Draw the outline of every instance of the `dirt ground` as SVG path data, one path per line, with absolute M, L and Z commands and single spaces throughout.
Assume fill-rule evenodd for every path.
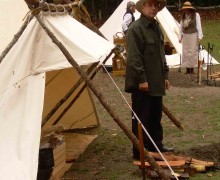
M 164 113 L 162 120 L 164 131 L 164 145 L 175 147 L 175 154 L 193 157 L 201 160 L 212 161 L 216 163 L 215 168 L 205 173 L 198 173 L 189 179 L 204 180 L 208 179 L 215 180 L 220 179 L 220 125 L 220 81 L 216 82 L 210 79 L 207 82 L 207 71 L 202 70 L 202 77 L 201 84 L 198 84 L 198 75 L 184 75 L 185 69 L 181 69 L 181 73 L 178 69 L 170 69 L 170 80 L 172 87 L 168 90 L 164 100 L 164 104 L 181 124 L 185 129 L 182 131 L 176 127 Z M 90 129 L 82 132 L 86 134 L 97 134 L 98 136 L 89 146 L 83 154 L 75 161 L 70 169 L 63 175 L 63 180 L 141 180 L 142 178 L 140 169 L 132 164 L 132 143 L 121 129 L 102 106 L 95 96 L 93 96 L 100 122 L 100 127 Z M 115 77 L 110 74 L 113 79 L 113 82 L 107 73 L 100 71 L 94 79 L 93 82 L 96 88 L 102 93 L 109 105 L 116 113 L 127 127 L 131 130 L 131 111 L 129 108 L 130 102 L 130 94 L 124 93 L 124 76 Z M 220 19 L 220 10 L 212 11 L 208 10 L 199 12 L 203 20 L 210 19 Z M 220 72 L 220 65 L 212 66 L 210 75 L 215 72 Z M 179 12 L 173 12 L 174 18 L 179 19 Z
M 197 175 L 193 178 L 202 179 L 220 179 L 220 172 L 218 171 L 220 162 L 220 121 L 220 82 L 215 83 L 211 80 L 207 81 L 207 72 L 203 70 L 201 85 L 198 84 L 198 75 L 184 75 L 185 69 L 182 69 L 180 73 L 178 69 L 170 69 L 170 80 L 172 87 L 168 90 L 163 103 L 182 124 L 184 128 L 183 131 L 177 128 L 164 113 L 162 120 L 164 130 L 164 145 L 175 147 L 175 153 L 179 155 L 185 155 L 196 158 L 201 160 L 214 161 L 217 168 L 213 171 L 201 175 Z M 98 134 L 98 136 L 89 146 L 79 159 L 75 161 L 69 171 L 64 174 L 63 179 L 68 180 L 134 180 L 142 179 L 141 172 L 138 167 L 132 165 L 132 143 L 117 124 L 112 119 L 96 98 L 95 96 L 94 99 L 99 117 L 101 126 L 97 128 L 91 129 L 83 133 L 90 134 Z M 113 83 L 107 73 L 100 71 L 93 81 L 96 87 L 104 96 L 109 105 L 119 116 L 122 122 L 130 129 L 131 127 L 131 113 L 128 105 L 130 102 L 130 94 L 124 93 L 124 76 L 115 77 L 111 75 L 117 87 Z M 220 64 L 212 67 L 212 73 L 216 72 L 220 72 Z M 118 89 L 120 90 L 127 102 L 122 97 Z

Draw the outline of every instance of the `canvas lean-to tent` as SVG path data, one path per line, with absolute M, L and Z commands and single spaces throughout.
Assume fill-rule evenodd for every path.
M 1 134 L 0 139 L 0 164 L 1 168 L 0 175 L 0 179 L 15 180 L 15 179 L 28 180 L 35 180 L 37 171 L 39 146 L 41 129 L 41 122 L 51 109 L 68 91 L 80 77 L 76 70 L 72 67 L 58 47 L 52 41 L 34 17 L 28 25 L 16 43 L 4 58 L 0 65 L 0 130 Z M 44 22 L 53 33 L 57 37 L 70 53 L 79 66 L 88 65 L 103 60 L 114 47 L 114 45 L 99 36 L 71 17 L 66 13 L 45 13 L 41 12 L 40 16 Z M 87 87 L 71 108 L 63 117 L 59 122 L 65 129 L 82 128 L 97 125 L 98 120 L 94 106 Z M 9 11 L 11 4 L 1 0 L 0 8 L 8 10 L 12 23 L 23 24 L 20 23 L 22 15 L 18 18 L 15 13 L 21 10 L 25 16 L 24 10 L 28 8 L 24 1 L 18 1 L 14 0 L 13 4 L 19 5 L 16 11 Z M 51 125 L 56 119 L 69 102 L 67 101 L 56 113 L 52 119 L 45 126 Z M 9 28 L 13 28 L 8 21 L 8 25 L 4 20 L 3 24 Z M 8 32 L 0 30 L 1 38 Z M 5 39 L 5 44 L 9 43 L 9 39 Z M 8 35 L 13 38 L 13 33 Z
M 161 27 L 164 33 L 165 38 L 165 42 L 169 42 L 171 46 L 175 49 L 173 54 L 171 55 L 166 55 L 166 59 L 169 66 L 172 67 L 180 67 L 178 66 L 182 64 L 181 63 L 182 45 L 178 42 L 179 24 L 167 9 L 166 7 L 157 14 L 156 18 L 160 24 Z M 129 0 L 123 0 L 113 13 L 107 20 L 100 28 L 100 30 L 103 34 L 109 41 L 113 42 L 113 35 L 114 35 L 118 32 L 122 32 L 121 24 L 122 22 L 123 16 L 126 10 L 126 5 Z M 208 54 L 206 50 L 204 50 L 200 52 L 200 59 L 204 59 L 206 63 L 212 61 L 213 64 L 218 64 L 218 63 L 210 54 L 208 57 Z M 140 17 L 140 14 L 137 10 L 134 14 L 136 20 Z M 107 66 L 112 65 L 112 61 L 110 58 L 106 63 Z M 134 0 L 132 1 L 136 3 L 139 0 Z

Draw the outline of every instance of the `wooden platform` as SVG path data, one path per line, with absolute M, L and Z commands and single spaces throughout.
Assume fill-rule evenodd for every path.
M 88 135 L 76 133 L 64 133 L 65 137 L 66 145 L 66 162 L 70 162 L 68 163 L 75 161 L 85 150 L 88 146 L 97 136 L 98 135 Z
M 149 155 L 153 157 L 158 165 L 162 167 L 167 175 L 170 179 L 175 179 L 175 176 L 173 176 L 168 168 L 168 165 L 170 166 L 175 173 L 177 173 L 179 179 L 189 179 L 189 176 L 199 172 L 205 172 L 210 168 L 214 167 L 214 162 L 211 162 L 199 160 L 191 157 L 185 156 L 176 155 L 170 152 L 166 153 L 163 153 L 164 158 L 166 159 L 167 163 L 164 162 L 160 154 L 155 152 L 149 152 Z M 151 178 L 158 178 L 158 176 L 156 172 L 152 170 L 151 165 L 147 162 L 145 162 L 145 167 L 147 176 Z M 141 162 L 139 161 L 133 161 L 133 164 L 141 169 Z

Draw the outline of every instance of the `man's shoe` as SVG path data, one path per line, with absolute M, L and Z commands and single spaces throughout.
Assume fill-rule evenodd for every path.
M 163 146 L 164 147 L 160 148 L 160 151 L 163 152 L 173 152 L 174 150 L 175 149 L 171 147 L 167 147 Z

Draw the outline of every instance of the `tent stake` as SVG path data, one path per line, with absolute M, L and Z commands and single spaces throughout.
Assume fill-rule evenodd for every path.
M 77 70 L 80 75 L 85 81 L 89 88 L 93 91 L 94 95 L 98 98 L 100 102 L 103 106 L 108 112 L 113 119 L 125 133 L 127 136 L 132 142 L 137 149 L 139 149 L 139 142 L 135 135 L 130 131 L 127 127 L 120 119 L 115 113 L 112 108 L 111 109 L 105 100 L 104 101 L 104 96 L 99 92 L 97 91 L 95 87 L 91 81 L 87 76 L 84 71 L 83 71 L 72 57 L 71 55 L 63 45 L 54 35 L 46 26 L 37 13 L 35 16 L 38 21 L 42 27 L 51 39 L 58 47 L 67 59 L 72 66 Z M 145 149 L 144 151 L 146 158 L 149 163 L 155 170 L 158 174 L 159 176 L 165 180 L 169 180 L 170 178 L 165 174 L 163 170 L 149 154 L 147 150 Z

